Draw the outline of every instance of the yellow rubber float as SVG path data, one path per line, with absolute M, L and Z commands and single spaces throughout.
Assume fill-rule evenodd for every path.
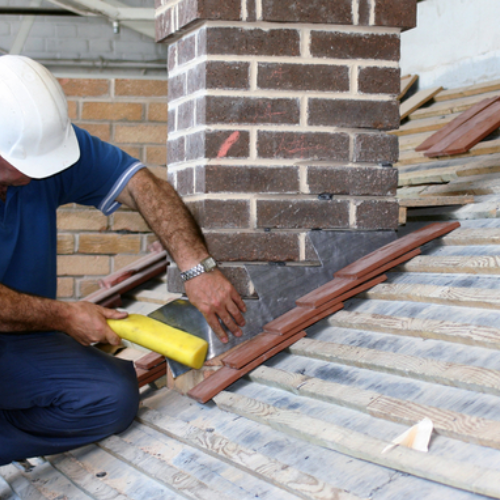
M 205 340 L 165 324 L 161 322 L 145 316 L 136 314 L 130 314 L 127 318 L 117 320 L 108 318 L 107 322 L 110 327 L 119 337 L 147 348 L 151 350 L 195 369 L 198 369 L 202 367 L 206 357 L 208 349 L 208 344 Z

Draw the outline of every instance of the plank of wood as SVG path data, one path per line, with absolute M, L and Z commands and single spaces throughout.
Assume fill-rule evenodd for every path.
M 430 186 L 421 191 L 420 197 L 446 196 L 479 195 L 496 194 L 500 193 L 500 176 L 494 174 L 489 175 L 483 175 L 467 177 L 462 177 L 445 185 L 436 185 Z
M 421 144 L 428 138 L 434 134 L 431 132 L 426 132 L 424 133 L 420 133 L 409 135 L 399 137 L 399 148 L 400 152 L 409 150 L 413 150 Z
M 64 454 L 50 457 L 50 462 L 54 468 L 60 472 L 79 488 L 95 500 L 130 500 L 130 497 L 120 493 L 119 491 L 102 481 L 93 474 L 83 468 L 79 462 L 75 458 L 68 454 Z
M 500 90 L 500 80 L 493 80 L 495 81 L 483 82 L 478 84 L 452 89 L 447 89 L 441 92 L 435 99 L 437 102 L 460 98 L 475 95 L 482 94 L 498 90 Z
M 497 96 L 500 96 L 500 91 L 496 91 L 490 93 L 466 97 L 459 99 L 450 100 L 442 102 L 434 102 L 431 106 L 424 108 L 415 110 L 409 117 L 410 120 L 416 120 L 445 115 L 453 113 L 457 113 L 465 111 L 476 104 L 485 99 Z
M 411 426 L 417 423 L 426 417 L 432 419 L 434 431 L 448 437 L 475 444 L 500 449 L 500 421 L 490 420 L 440 408 L 388 396 L 372 391 L 315 378 L 268 367 L 262 366 L 250 373 L 250 379 L 255 382 L 284 390 L 306 397 L 313 398 L 367 413 L 375 417 Z
M 297 306 L 316 308 L 320 307 L 324 304 L 331 301 L 340 295 L 339 288 L 344 288 L 346 283 L 361 283 L 364 281 L 373 279 L 378 275 L 387 271 L 413 258 L 421 253 L 420 249 L 416 249 L 408 253 L 381 266 L 372 272 L 363 276 L 363 279 L 359 280 L 355 280 L 343 278 L 336 278 L 332 281 L 322 286 L 300 298 L 296 302 Z
M 500 476 L 497 471 L 450 459 L 423 453 L 403 447 L 396 447 L 383 454 L 381 452 L 389 443 L 335 424 L 304 415 L 297 411 L 280 408 L 240 395 L 223 392 L 216 397 L 216 404 L 221 409 L 255 421 L 290 435 L 347 455 L 443 484 L 480 494 L 500 498 Z
M 340 311 L 329 318 L 329 325 L 337 327 L 386 333 L 407 336 L 438 340 L 493 349 L 500 349 L 500 329 L 496 328 L 441 320 L 436 320 L 394 316 L 346 311 Z
M 460 228 L 455 231 L 443 237 L 440 243 L 444 245 L 469 246 L 467 245 L 500 245 L 500 228 Z
M 387 132 L 390 134 L 401 137 L 436 131 L 440 129 L 448 123 L 455 119 L 460 113 L 456 113 L 454 114 L 446 115 L 424 119 L 414 120 L 409 121 L 403 124 L 398 129 Z
M 465 153 L 454 155 L 453 158 L 467 158 L 500 153 L 500 139 L 495 139 L 478 143 L 478 144 Z M 416 152 L 415 153 L 409 152 L 404 152 L 400 154 L 400 158 L 398 162 L 395 166 L 398 167 L 435 161 L 431 158 L 426 157 L 422 153 Z
M 400 207 L 416 207 L 437 206 L 458 205 L 462 205 L 474 203 L 474 196 L 463 195 L 465 196 L 434 196 L 432 197 L 428 196 L 424 198 L 398 198 L 398 200 Z
M 414 150 L 419 151 L 427 151 L 427 156 L 432 157 L 439 156 L 433 153 L 435 147 L 439 152 L 445 149 L 448 145 L 452 143 L 454 139 L 452 134 L 456 133 L 461 127 L 500 99 L 500 97 L 496 96 L 481 101 L 462 113 L 460 115 L 427 139 Z
M 260 453 L 252 449 L 247 448 L 216 433 L 207 431 L 160 413 L 154 410 L 144 408 L 139 412 L 138 421 L 180 442 L 193 447 L 239 469 L 303 499 L 312 500 L 326 500 L 330 499 L 347 500 L 359 500 L 357 496 L 335 487 L 317 478 Z
M 400 119 L 402 120 L 407 117 L 416 110 L 434 98 L 438 94 L 443 90 L 443 87 L 437 87 L 429 89 L 421 90 L 405 101 L 400 105 Z
M 500 127 L 500 103 L 496 102 L 499 98 L 493 98 L 495 101 L 491 99 L 485 100 L 485 102 L 479 103 L 485 105 L 484 109 L 458 127 L 433 146 L 425 151 L 425 156 L 430 157 L 435 157 L 447 155 L 454 155 L 464 153 L 468 151 L 486 137 Z M 472 108 L 466 112 L 471 112 Z
M 361 368 L 379 371 L 453 387 L 457 387 L 478 392 L 500 395 L 500 371 L 473 366 L 447 362 L 390 352 L 310 339 L 302 339 L 289 349 L 293 354 Z
M 191 475 L 146 452 L 141 449 L 130 444 L 117 436 L 112 436 L 99 442 L 98 446 L 107 452 L 118 458 L 142 473 L 159 482 L 176 493 L 193 500 L 212 500 L 215 498 L 229 500 L 231 499 L 222 492 L 215 490 Z
M 448 273 L 459 273 L 481 275 L 500 275 L 500 256 L 477 255 L 475 256 L 420 256 L 407 263 L 400 266 L 398 270 L 413 272 Z
M 398 219 L 398 224 L 401 225 L 405 225 L 407 220 L 407 208 L 405 207 L 400 206 L 399 208 Z
M 417 186 L 428 184 L 448 183 L 449 182 L 458 179 L 457 171 L 457 167 L 444 167 L 446 168 L 441 168 L 410 172 L 406 173 L 399 173 L 398 182 L 398 187 Z
M 464 307 L 476 307 L 488 309 L 500 309 L 500 290 L 463 287 L 450 287 L 429 285 L 411 284 L 381 284 L 363 294 L 363 295 L 371 299 L 422 302 L 450 305 L 458 305 Z
M 155 367 L 165 362 L 165 357 L 159 354 L 154 352 L 150 352 L 135 361 L 135 366 L 142 369 L 146 370 L 150 370 Z
M 432 240 L 444 235 L 459 227 L 459 223 L 453 222 L 451 223 L 436 223 L 426 226 L 380 248 L 335 273 L 334 276 L 340 278 L 347 278 L 358 279 L 372 272 L 376 269 L 408 252 L 413 250 Z
M 188 396 L 203 404 L 207 402 L 219 393 L 244 376 L 252 370 L 272 357 L 306 336 L 306 332 L 300 332 L 285 340 L 240 369 L 235 369 L 225 366 L 220 369 L 188 392 Z
M 401 76 L 401 80 L 400 93 L 397 99 L 400 100 L 405 96 L 408 91 L 414 84 L 418 79 L 418 75 L 406 75 L 402 77 Z

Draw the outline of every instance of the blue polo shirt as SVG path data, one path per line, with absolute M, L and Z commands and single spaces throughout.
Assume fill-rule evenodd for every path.
M 81 155 L 78 162 L 64 171 L 45 179 L 33 180 L 28 185 L 8 188 L 5 203 L 0 200 L 0 283 L 19 291 L 56 299 L 57 277 L 57 236 L 56 211 L 59 206 L 70 203 L 75 203 L 98 208 L 106 215 L 113 213 L 120 205 L 115 200 L 132 176 L 144 165 L 118 148 L 104 142 L 75 126 L 75 130 L 79 144 Z

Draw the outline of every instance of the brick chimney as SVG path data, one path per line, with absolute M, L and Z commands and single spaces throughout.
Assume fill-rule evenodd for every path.
M 398 224 L 398 205 L 396 200 L 397 172 L 391 165 L 398 159 L 397 138 L 383 132 L 399 127 L 400 31 L 416 25 L 416 0 L 156 0 L 157 41 L 169 43 L 169 103 L 168 176 L 192 211 L 205 232 L 210 251 L 221 264 L 224 272 L 244 296 L 254 296 L 255 289 L 244 264 L 277 262 L 292 265 L 318 265 L 319 259 L 310 239 L 311 229 L 330 231 L 333 238 L 340 231 L 387 231 L 396 229 Z M 179 291 L 181 287 L 177 269 L 169 270 L 169 290 Z

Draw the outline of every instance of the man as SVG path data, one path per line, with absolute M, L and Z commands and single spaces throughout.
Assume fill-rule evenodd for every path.
M 233 287 L 216 268 L 206 273 L 200 263 L 210 257 L 201 232 L 175 191 L 167 182 L 157 179 L 139 162 L 118 149 L 71 125 L 68 118 L 66 99 L 57 81 L 43 66 L 23 56 L 1 56 L 0 61 L 0 466 L 27 457 L 56 453 L 89 443 L 125 429 L 134 418 L 138 404 L 137 380 L 131 363 L 105 355 L 89 345 L 96 342 L 117 344 L 121 341 L 105 322 L 107 318 L 123 319 L 126 314 L 85 302 L 61 302 L 56 300 L 56 247 L 57 241 L 56 210 L 61 204 L 72 203 L 97 206 L 107 215 L 123 204 L 140 212 L 188 279 L 184 284 L 188 298 L 201 311 L 222 342 L 228 341 L 219 319 L 235 336 L 240 336 L 245 305 Z

